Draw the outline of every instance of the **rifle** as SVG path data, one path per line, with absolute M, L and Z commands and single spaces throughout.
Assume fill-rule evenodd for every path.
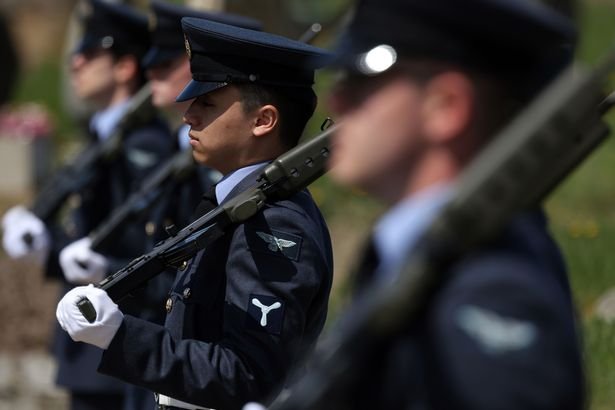
M 54 174 L 37 195 L 31 207 L 31 211 L 41 220 L 47 223 L 54 217 L 65 202 L 71 195 L 78 192 L 93 181 L 96 176 L 99 167 L 115 159 L 120 151 L 125 134 L 131 129 L 152 119 L 156 112 L 151 103 L 151 89 L 146 85 L 139 90 L 132 98 L 128 109 L 110 137 L 105 140 L 89 146 L 79 153 L 72 162 L 64 166 Z M 24 238 L 27 243 L 29 238 Z
M 312 139 L 286 152 L 264 168 L 256 185 L 246 190 L 215 208 L 158 245 L 150 252 L 135 259 L 128 265 L 100 282 L 96 285 L 106 291 L 110 298 L 117 302 L 168 268 L 184 269 L 187 261 L 199 251 L 218 239 L 232 226 L 239 224 L 253 216 L 264 206 L 265 202 L 286 199 L 305 188 L 323 174 L 329 153 L 329 139 L 337 126 L 330 126 Z M 88 298 L 79 301 L 78 306 L 86 319 L 92 323 L 96 317 L 96 313 Z
M 453 262 L 493 237 L 517 213 L 538 203 L 609 135 L 610 129 L 601 117 L 615 104 L 615 92 L 604 98 L 603 85 L 615 68 L 615 51 L 593 73 L 573 65 L 567 69 L 497 135 L 460 176 L 452 198 L 423 235 L 400 268 L 389 277 L 394 278 L 389 282 L 376 283 L 361 295 L 321 339 L 307 363 L 308 372 L 298 370 L 291 375 L 290 384 L 267 408 L 271 410 L 304 410 L 325 408 L 356 372 L 355 367 L 378 343 L 392 338 L 415 321 L 430 302 L 435 291 L 446 281 L 445 272 Z

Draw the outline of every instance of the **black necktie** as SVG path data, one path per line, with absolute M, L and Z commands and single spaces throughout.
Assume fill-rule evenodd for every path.
M 380 260 L 372 237 L 370 237 L 363 247 L 362 257 L 355 270 L 353 276 L 354 282 L 353 286 L 356 292 L 362 290 L 373 278 L 377 268 L 380 263 Z
M 194 215 L 195 219 L 200 217 L 204 215 L 212 210 L 218 206 L 217 200 L 215 192 L 215 185 L 211 185 L 205 192 L 202 196 L 200 201 L 195 210 Z

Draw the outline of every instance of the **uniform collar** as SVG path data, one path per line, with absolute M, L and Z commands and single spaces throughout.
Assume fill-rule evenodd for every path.
M 224 176 L 220 182 L 215 186 L 217 203 L 221 204 L 231 191 L 246 178 L 251 174 L 258 169 L 263 167 L 267 162 L 262 162 L 257 164 L 247 166 L 236 170 Z
M 415 246 L 416 242 L 437 216 L 442 207 L 446 204 L 452 195 L 452 187 L 448 185 L 438 185 L 419 192 L 404 200 L 388 211 L 378 222 L 373 233 L 374 244 L 379 257 L 380 263 L 378 270 L 379 274 L 391 272 L 393 268 L 397 268 L 404 260 L 409 250 Z
M 110 137 L 120 121 L 129 107 L 130 99 L 128 99 L 113 105 L 103 110 L 95 112 L 90 122 L 90 129 L 96 133 L 99 140 L 105 140 Z
M 178 144 L 180 149 L 183 150 L 190 148 L 190 138 L 189 136 L 190 126 L 186 124 L 185 124 L 181 126 L 180 126 L 177 132 Z

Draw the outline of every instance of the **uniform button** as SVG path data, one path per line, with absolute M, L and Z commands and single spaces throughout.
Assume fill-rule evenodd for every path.
M 185 288 L 183 292 L 183 295 L 184 299 L 188 299 L 191 295 L 191 289 L 189 288 Z
M 181 271 L 185 270 L 188 264 L 188 262 L 186 261 L 184 261 L 180 264 L 179 269 Z
M 74 209 L 80 207 L 82 203 L 82 198 L 80 194 L 72 194 L 68 199 L 68 201 L 69 207 Z
M 172 298 L 168 298 L 166 302 L 166 309 L 167 313 L 171 313 L 169 312 L 171 311 L 173 306 L 173 302 Z
M 151 236 L 153 236 L 156 232 L 156 225 L 154 222 L 150 221 L 146 223 L 145 228 L 146 235 Z

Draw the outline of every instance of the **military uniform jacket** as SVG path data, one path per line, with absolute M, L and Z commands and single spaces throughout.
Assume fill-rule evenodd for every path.
M 193 258 L 184 271 L 179 272 L 166 306 L 168 312 L 165 327 L 157 325 L 127 315 L 103 357 L 98 371 L 180 400 L 215 409 L 239 409 L 246 401 L 263 399 L 281 385 L 289 369 L 304 351 L 312 347 L 324 324 L 332 278 L 332 251 L 328 231 L 321 215 L 307 191 L 302 191 L 288 200 L 267 204 L 259 214 L 242 224 Z M 255 183 L 257 173 L 246 178 L 231 192 L 230 197 Z
M 336 392 L 325 409 L 380 409 L 503 410 L 533 409 L 579 410 L 583 408 L 584 385 L 580 350 L 569 288 L 563 264 L 558 250 L 546 231 L 544 216 L 538 213 L 520 215 L 497 240 L 454 264 L 446 275 L 446 281 L 416 323 L 410 324 L 398 337 L 375 346 L 370 356 L 360 360 L 353 374 L 361 376 L 352 380 L 348 389 Z
M 47 261 L 45 272 L 47 277 L 61 280 L 63 284 L 62 295 L 74 286 L 66 282 L 59 264 L 59 252 L 72 241 L 84 237 L 109 215 L 113 208 L 121 204 L 127 197 L 163 160 L 171 155 L 175 149 L 171 135 L 165 123 L 158 119 L 154 120 L 130 131 L 125 134 L 121 153 L 112 164 L 98 170 L 92 184 L 79 193 L 78 200 L 72 203 L 66 219 L 60 223 L 48 227 L 51 233 L 53 248 Z M 57 384 L 74 391 L 91 392 L 122 392 L 125 386 L 116 380 L 99 374 L 96 370 L 102 351 L 96 347 L 72 341 L 66 332 L 57 326 L 55 332 L 52 348 L 53 353 L 58 362 Z M 151 248 L 153 240 L 146 235 L 143 220 L 127 224 L 115 247 L 104 254 L 110 259 L 112 271 Z M 160 300 L 164 299 L 165 293 L 161 293 L 157 285 L 153 284 L 151 288 L 139 292 L 138 298 L 142 313 L 152 320 L 157 316 L 159 321 L 163 320 L 164 311 L 159 308 Z M 96 138 L 92 137 L 92 144 L 97 143 Z M 167 286 L 171 282 L 167 279 Z

